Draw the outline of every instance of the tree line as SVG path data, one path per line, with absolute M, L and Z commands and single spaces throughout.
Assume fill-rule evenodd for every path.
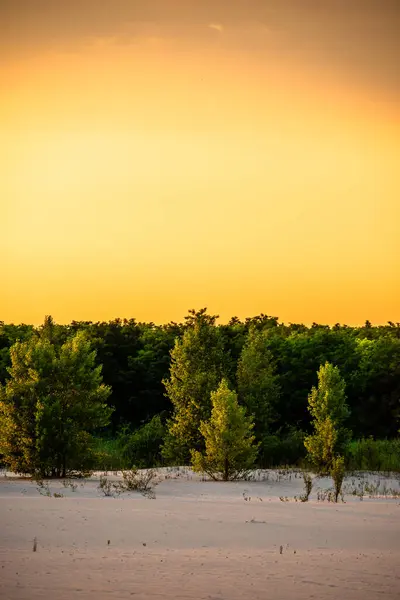
M 128 460 L 135 461 L 139 455 L 144 462 L 201 462 L 205 449 L 204 433 L 210 425 L 215 395 L 222 384 L 227 394 L 235 394 L 238 404 L 252 420 L 252 429 L 257 447 L 257 461 L 260 466 L 269 466 L 277 444 L 287 447 L 283 462 L 295 462 L 296 456 L 305 452 L 304 440 L 311 435 L 315 421 L 308 401 L 311 389 L 317 385 L 319 368 L 326 363 L 336 366 L 345 387 L 346 405 L 346 428 L 356 438 L 394 438 L 398 435 L 400 408 L 400 323 L 374 327 L 367 321 L 363 327 L 288 324 L 280 323 L 276 317 L 262 315 L 242 321 L 234 316 L 227 324 L 218 324 L 217 317 L 202 309 L 189 311 L 183 322 L 160 325 L 118 319 L 107 322 L 73 322 L 67 325 L 56 324 L 51 317 L 46 317 L 42 326 L 0 324 L 0 391 L 3 456 L 6 436 L 9 450 L 20 461 L 21 441 L 16 433 L 25 427 L 26 460 L 34 460 L 53 474 L 64 474 L 70 457 L 83 456 L 82 447 L 88 447 L 93 435 L 119 439 Z

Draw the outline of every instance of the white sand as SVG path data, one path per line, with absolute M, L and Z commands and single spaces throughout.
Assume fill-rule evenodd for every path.
M 151 500 L 136 494 L 126 494 L 118 498 L 102 498 L 97 489 L 98 481 L 90 480 L 74 492 L 63 488 L 60 482 L 50 482 L 51 492 L 64 492 L 65 498 L 41 497 L 34 484 L 25 480 L 0 478 L 0 597 L 4 600 L 48 598 L 52 600 L 89 599 L 188 599 L 233 600 L 245 598 L 258 600 L 315 599 L 388 600 L 400 598 L 400 499 L 363 499 L 345 496 L 346 504 L 318 503 L 314 492 L 310 503 L 280 502 L 279 496 L 293 497 L 302 493 L 302 480 L 298 477 L 269 472 L 268 481 L 223 483 L 203 482 L 187 471 L 173 472 L 156 489 L 156 499 Z M 387 481 L 387 486 L 400 490 L 398 480 Z M 33 540 L 37 537 L 37 552 L 33 552 Z M 318 483 L 320 487 L 329 487 L 326 481 Z

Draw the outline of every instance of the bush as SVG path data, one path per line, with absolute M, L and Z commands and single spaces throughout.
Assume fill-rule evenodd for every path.
M 332 478 L 334 483 L 334 499 L 337 504 L 338 498 L 342 491 L 342 486 L 345 474 L 345 466 L 344 457 L 340 456 L 336 456 L 332 461 L 332 466 L 330 472 Z
M 393 471 L 400 472 L 400 439 L 386 440 L 375 440 L 372 437 L 350 442 L 346 449 L 345 458 L 347 470 Z
M 123 482 L 119 484 L 122 491 L 138 491 L 143 495 L 151 498 L 155 498 L 154 490 L 153 489 L 159 482 L 157 476 L 157 472 L 153 469 L 149 469 L 141 471 L 133 467 L 131 470 L 123 471 L 122 475 L 123 477 Z
M 300 501 L 303 502 L 308 502 L 313 486 L 313 481 L 312 477 L 309 473 L 305 472 L 303 472 L 304 490 L 304 494 L 300 496 Z
M 97 489 L 103 493 L 105 497 L 115 497 L 115 496 L 120 494 L 121 492 L 120 485 L 116 483 L 110 481 L 104 476 L 100 476 L 100 481 Z

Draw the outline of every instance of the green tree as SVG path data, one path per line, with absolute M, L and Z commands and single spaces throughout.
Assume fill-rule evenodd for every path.
M 272 354 L 268 348 L 266 340 L 267 332 L 251 328 L 238 363 L 237 379 L 239 400 L 246 406 L 248 412 L 254 416 L 254 430 L 257 440 L 262 442 L 270 432 L 270 425 L 276 418 L 276 411 L 280 390 Z
M 0 322 L 0 383 L 4 383 L 8 377 L 8 368 L 11 364 L 10 353 L 10 347 L 17 341 L 24 341 L 34 334 L 34 326 L 22 324 L 20 325 L 14 325 L 12 324 L 8 325 L 1 321 Z
M 171 352 L 170 379 L 164 381 L 167 395 L 173 406 L 173 414 L 168 424 L 168 431 L 163 448 L 163 456 L 170 461 L 177 461 L 186 463 L 190 458 L 190 452 L 193 448 L 199 450 L 204 447 L 204 441 L 199 431 L 200 422 L 209 418 L 211 410 L 210 396 L 212 391 L 216 390 L 224 374 L 225 360 L 222 335 L 215 325 L 216 316 L 207 315 L 205 308 L 197 312 L 191 310 L 187 319 L 187 324 L 182 339 L 176 339 L 174 347 Z
M 333 461 L 340 451 L 343 450 L 348 440 L 349 432 L 343 427 L 343 423 L 349 415 L 349 410 L 346 402 L 345 383 L 337 367 L 328 362 L 318 370 L 318 387 L 313 387 L 308 399 L 308 408 L 313 418 L 314 434 L 305 437 L 304 443 L 311 460 L 321 473 L 331 470 Z
M 254 425 L 252 417 L 246 415 L 245 408 L 238 404 L 237 394 L 229 389 L 228 383 L 224 378 L 216 391 L 211 393 L 212 412 L 209 421 L 202 421 L 199 429 L 205 440 L 205 452 L 191 450 L 193 469 L 198 472 L 205 472 L 214 479 L 221 479 L 225 481 L 240 478 L 252 467 L 256 458 L 258 449 L 254 442 L 255 437 L 252 433 Z
M 11 366 L 6 384 L 0 387 L 0 452 L 4 455 L 3 460 L 13 471 L 65 477 L 69 471 L 86 469 L 90 454 L 91 432 L 108 424 L 112 409 L 105 405 L 111 390 L 102 383 L 101 366 L 95 366 L 95 352 L 91 350 L 90 344 L 83 332 L 79 332 L 59 347 L 52 343 L 47 336 L 33 337 L 25 342 L 17 342 L 11 349 Z
M 358 427 L 357 434 L 366 436 L 385 437 L 395 438 L 398 431 L 400 415 L 400 337 L 395 337 L 385 334 L 376 339 L 358 339 L 356 351 L 360 358 L 358 369 L 353 376 L 356 399 L 352 412 L 354 419 L 354 429 Z

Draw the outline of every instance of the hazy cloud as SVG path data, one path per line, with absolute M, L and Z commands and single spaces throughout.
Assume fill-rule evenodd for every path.
M 395 94 L 400 92 L 400 0 L 200 0 L 86 0 L 0 0 L 0 61 L 4 63 L 16 56 L 30 56 L 43 51 L 80 51 L 87 43 L 97 39 L 115 40 L 118 44 L 129 44 L 139 38 L 156 37 L 199 46 L 213 43 L 214 31 L 228 33 L 220 41 L 228 51 L 234 47 L 259 59 L 261 54 L 292 61 L 297 64 L 314 67 L 366 82 L 375 88 L 382 87 Z
M 223 29 L 223 25 L 216 23 L 211 23 L 207 26 L 211 29 L 213 29 L 219 32 L 222 32 L 224 28 Z

